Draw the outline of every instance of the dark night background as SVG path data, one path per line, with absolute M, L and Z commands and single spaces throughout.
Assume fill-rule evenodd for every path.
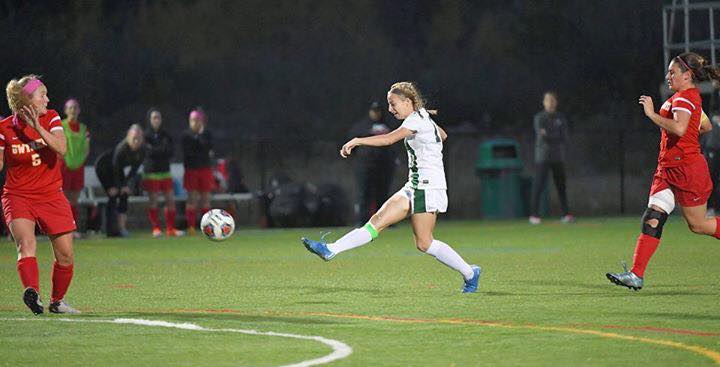
M 321 1 L 98 1 L 4 2 L 0 6 L 5 61 L 0 64 L 0 78 L 3 82 L 27 73 L 40 73 L 50 88 L 51 106 L 59 110 L 70 95 L 82 101 L 82 120 L 90 124 L 96 144 L 109 144 L 130 123 L 143 121 L 146 108 L 157 105 L 165 114 L 167 125 L 185 128 L 187 112 L 199 104 L 209 112 L 210 123 L 228 133 L 222 136 L 241 139 L 307 137 L 340 141 L 353 121 L 362 116 L 370 99 L 383 99 L 389 84 L 402 80 L 418 81 L 432 107 L 440 109 L 442 123 L 450 128 L 465 121 L 486 129 L 527 126 L 533 113 L 539 110 L 542 91 L 553 88 L 559 92 L 562 109 L 577 121 L 601 114 L 620 125 L 644 124 L 636 100 L 640 92 L 656 95 L 663 76 L 661 4 L 655 1 Z

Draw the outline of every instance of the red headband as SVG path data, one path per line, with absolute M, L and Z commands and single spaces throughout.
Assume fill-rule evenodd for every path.
M 686 67 L 686 71 L 690 71 L 694 76 L 694 72 L 692 70 L 684 60 L 679 56 L 677 56 L 676 59 L 678 59 L 683 66 L 685 69 Z

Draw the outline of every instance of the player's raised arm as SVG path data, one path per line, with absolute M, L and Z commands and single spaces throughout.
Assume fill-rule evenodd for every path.
M 343 145 L 341 149 L 340 154 L 343 158 L 347 158 L 355 147 L 360 146 L 370 146 L 379 147 L 392 145 L 401 140 L 414 134 L 414 131 L 408 129 L 403 127 L 400 127 L 390 133 L 379 135 L 352 139 Z
M 47 104 L 50 100 L 47 96 L 47 89 L 42 83 L 37 89 L 39 93 L 35 93 L 30 97 L 33 99 L 31 104 L 23 106 L 18 113 L 27 124 L 37 131 L 40 136 L 51 149 L 57 153 L 64 156 L 67 150 L 66 137 L 64 135 L 60 117 L 55 113 L 56 116 L 51 119 L 50 124 L 47 130 L 40 122 L 40 110 L 34 105 L 39 104 L 44 104 L 44 110 L 47 114 Z

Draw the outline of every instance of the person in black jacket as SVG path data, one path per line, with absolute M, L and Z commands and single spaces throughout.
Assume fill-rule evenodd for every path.
M 191 111 L 189 118 L 189 129 L 183 132 L 181 139 L 185 172 L 184 177 L 184 186 L 188 193 L 188 198 L 185 212 L 188 225 L 188 234 L 194 234 L 198 214 L 201 215 L 210 210 L 210 196 L 215 184 L 211 160 L 213 155 L 212 148 L 212 138 L 209 131 L 206 127 L 207 121 L 205 113 L 199 109 Z M 201 209 L 201 213 L 197 213 L 198 205 Z
M 129 234 L 127 230 L 127 215 L 129 190 L 128 183 L 136 174 L 145 157 L 143 129 L 137 124 L 132 124 L 128 131 L 125 138 L 111 150 L 105 152 L 99 156 L 95 163 L 96 174 L 108 197 L 108 203 L 106 209 L 106 235 L 110 237 L 127 237 Z M 129 166 L 129 171 L 126 175 L 124 169 Z
M 394 150 L 371 147 L 360 147 L 353 158 L 355 175 L 358 188 L 358 194 L 356 206 L 356 223 L 363 226 L 389 197 L 389 191 L 396 165 L 396 154 Z M 379 102 L 372 102 L 369 108 L 368 115 L 353 126 L 350 132 L 350 136 L 367 136 L 387 134 L 391 131 L 383 112 L 383 108 Z
M 148 215 L 152 228 L 152 235 L 156 238 L 161 237 L 163 233 L 160 226 L 158 203 L 158 198 L 161 192 L 164 196 L 166 205 L 164 212 L 166 228 L 165 234 L 169 237 L 182 236 L 184 232 L 176 230 L 175 226 L 176 208 L 174 196 L 173 182 L 170 170 L 170 161 L 173 154 L 173 141 L 171 137 L 162 127 L 162 113 L 158 110 L 152 107 L 147 114 L 149 125 L 145 133 L 145 140 L 146 154 L 144 163 L 143 188 L 148 193 L 149 199 Z
M 566 223 L 573 223 L 576 219 L 569 213 L 566 189 L 566 175 L 565 171 L 566 151 L 566 146 L 568 142 L 568 122 L 564 114 L 557 111 L 558 100 L 556 92 L 548 91 L 544 93 L 543 105 L 545 109 L 534 116 L 533 126 L 536 135 L 535 154 L 536 173 L 532 184 L 530 223 L 536 225 L 541 223 L 539 208 L 540 196 L 545 188 L 548 175 L 551 171 L 557 188 L 562 213 L 561 222 Z

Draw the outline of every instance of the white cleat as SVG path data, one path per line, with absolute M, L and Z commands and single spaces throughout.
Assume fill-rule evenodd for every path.
M 66 303 L 63 299 L 59 301 L 51 303 L 49 307 L 49 311 L 50 313 L 61 314 L 80 314 L 81 312 L 75 309 Z
M 529 223 L 532 225 L 537 225 L 541 224 L 541 218 L 536 216 L 530 216 L 529 219 Z

